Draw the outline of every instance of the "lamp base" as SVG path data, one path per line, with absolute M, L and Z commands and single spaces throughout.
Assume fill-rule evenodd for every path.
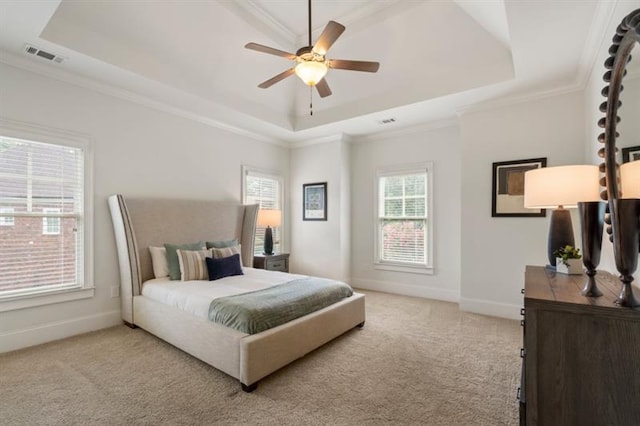
M 623 282 L 622 287 L 618 298 L 613 302 L 617 305 L 622 307 L 635 308 L 640 306 L 640 302 L 636 299 L 633 292 L 633 288 L 630 282 Z
M 581 295 L 587 297 L 598 297 L 602 296 L 602 293 L 597 286 L 595 278 L 596 272 L 595 270 L 591 271 L 589 269 L 586 273 L 587 277 L 587 280 L 583 289 L 581 292 Z
M 268 225 L 265 230 L 264 245 L 263 254 L 268 255 L 272 255 L 274 254 L 273 249 L 273 243 L 272 230 Z
M 592 201 L 590 202 L 578 202 L 578 208 L 580 217 L 583 254 L 583 264 L 586 270 L 587 280 L 581 294 L 586 297 L 598 297 L 602 296 L 602 292 L 597 288 L 595 277 L 597 273 L 597 267 L 600 261 L 605 210 L 606 204 L 599 201 Z
M 551 265 L 555 270 L 556 264 L 556 257 L 555 253 L 558 249 L 566 246 L 567 245 L 575 246 L 575 243 L 570 211 L 562 207 L 552 210 L 548 239 L 548 259 Z

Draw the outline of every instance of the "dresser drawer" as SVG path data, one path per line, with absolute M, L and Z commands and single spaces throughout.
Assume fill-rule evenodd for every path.
M 281 259 L 275 260 L 267 260 L 265 269 L 270 270 L 286 272 L 288 271 L 287 263 L 287 259 Z
M 258 255 L 254 256 L 254 267 L 268 270 L 285 272 L 289 272 L 289 253 L 279 253 L 281 254 L 269 255 Z

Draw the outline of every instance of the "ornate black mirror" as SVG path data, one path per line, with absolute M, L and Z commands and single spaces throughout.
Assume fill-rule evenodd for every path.
M 608 202 L 608 213 L 604 220 L 609 224 L 607 231 L 613 244 L 615 261 L 622 283 L 622 288 L 616 304 L 627 307 L 635 307 L 640 305 L 634 296 L 631 283 L 634 279 L 633 275 L 637 268 L 640 243 L 640 199 L 625 197 L 625 185 L 640 185 L 640 182 L 620 182 L 620 168 L 616 156 L 616 138 L 620 136 L 615 129 L 620 121 L 618 110 L 622 105 L 620 98 L 623 88 L 622 83 L 633 48 L 640 43 L 640 8 L 625 17 L 617 28 L 609 52 L 610 56 L 605 62 L 606 72 L 603 77 L 608 84 L 601 92 L 608 99 L 600 105 L 600 111 L 606 113 L 605 117 L 599 120 L 598 125 L 605 130 L 597 139 L 605 145 L 597 153 L 605 160 L 600 166 L 600 171 L 605 174 L 600 183 L 606 190 L 602 192 L 602 198 Z

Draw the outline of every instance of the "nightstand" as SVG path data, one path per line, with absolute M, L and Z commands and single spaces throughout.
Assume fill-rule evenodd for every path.
M 253 267 L 256 268 L 277 271 L 285 272 L 289 272 L 289 253 L 278 253 L 280 254 L 268 255 L 254 255 Z

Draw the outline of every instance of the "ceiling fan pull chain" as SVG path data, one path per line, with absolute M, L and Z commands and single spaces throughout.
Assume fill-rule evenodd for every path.
M 310 92 L 310 116 L 313 116 L 313 106 L 312 101 L 313 91 L 313 87 L 311 86 L 309 86 Z

